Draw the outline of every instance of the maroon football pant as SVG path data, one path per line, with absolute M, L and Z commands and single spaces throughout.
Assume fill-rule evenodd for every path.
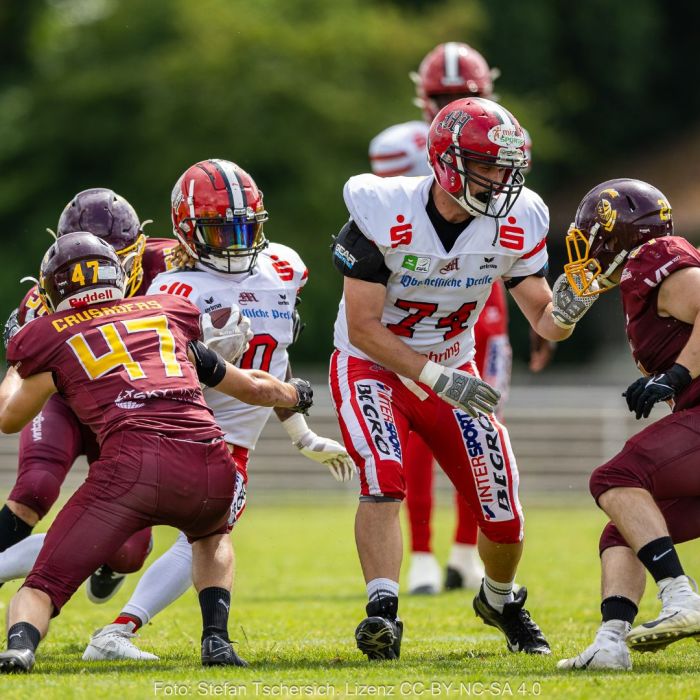
M 192 540 L 228 531 L 228 519 L 234 492 L 236 467 L 224 441 L 201 443 L 167 438 L 154 433 L 138 432 L 112 434 L 103 444 L 100 459 L 91 464 L 88 478 L 61 510 L 48 532 L 39 556 L 24 585 L 44 592 L 51 598 L 56 616 L 77 589 L 101 564 L 109 560 L 131 535 L 153 525 L 164 524 L 179 528 Z
M 620 453 L 594 471 L 590 479 L 590 490 L 597 503 L 601 495 L 611 488 L 624 487 L 643 488 L 652 495 L 664 516 L 672 539 L 676 543 L 700 538 L 700 465 L 698 455 L 700 451 L 700 407 L 694 407 L 665 417 L 630 438 Z M 629 546 L 613 523 L 609 523 L 604 530 L 600 542 L 600 551 L 612 546 Z
M 17 479 L 8 499 L 22 504 L 34 510 L 41 518 L 45 517 L 57 499 L 66 476 L 79 456 L 85 454 L 90 464 L 99 457 L 99 448 L 94 433 L 82 424 L 64 400 L 55 393 L 48 401 L 40 413 L 20 432 L 18 471 Z

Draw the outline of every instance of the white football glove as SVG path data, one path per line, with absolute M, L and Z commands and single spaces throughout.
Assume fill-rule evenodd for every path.
M 557 279 L 552 289 L 553 299 L 552 301 L 553 305 L 552 313 L 554 323 L 561 328 L 568 329 L 573 327 L 585 314 L 597 299 L 599 295 L 591 296 L 579 296 L 572 287 L 565 274 L 561 274 Z M 597 288 L 597 283 L 593 282 L 594 288 Z
M 290 437 L 295 447 L 307 458 L 327 466 L 335 480 L 339 482 L 350 481 L 353 477 L 355 469 L 354 464 L 344 447 L 337 441 L 319 436 L 310 429 L 302 415 L 297 414 L 283 421 L 282 425 Z
M 250 328 L 250 320 L 245 316 L 241 316 L 239 308 L 233 308 L 229 318 L 223 328 L 215 328 L 212 324 L 210 314 L 206 313 L 201 315 L 201 326 L 203 342 L 210 349 L 217 352 L 228 362 L 235 363 L 247 349 L 250 341 L 254 335 Z
M 448 368 L 428 360 L 421 373 L 419 381 L 429 386 L 444 400 L 451 405 L 466 411 L 472 418 L 477 418 L 479 413 L 489 414 L 494 411 L 500 398 L 500 393 L 487 383 L 463 370 Z

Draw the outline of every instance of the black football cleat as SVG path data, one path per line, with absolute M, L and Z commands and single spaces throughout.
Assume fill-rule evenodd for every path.
M 392 660 L 399 659 L 403 632 L 403 622 L 397 617 L 398 607 L 398 598 L 390 596 L 368 603 L 366 607 L 367 617 L 356 627 L 355 634 L 357 646 L 370 660 Z
M 202 665 L 206 667 L 211 666 L 230 666 L 247 667 L 248 663 L 237 655 L 229 641 L 217 635 L 209 635 L 202 640 L 201 655 Z
M 86 592 L 90 601 L 96 604 L 101 604 L 107 602 L 116 594 L 123 584 L 127 574 L 116 573 L 107 565 L 103 563 L 90 577 L 87 584 Z
M 473 605 L 476 615 L 482 619 L 486 624 L 500 629 L 506 637 L 508 649 L 512 652 L 520 652 L 545 655 L 551 654 L 550 646 L 537 624 L 532 620 L 528 611 L 523 608 L 527 597 L 527 591 L 526 587 L 521 587 L 515 595 L 515 600 L 504 605 L 504 609 L 501 614 L 487 603 L 482 583 L 481 589 L 473 601 Z
M 0 673 L 6 674 L 13 673 L 27 673 L 31 671 L 35 662 L 35 657 L 33 652 L 29 649 L 11 649 L 0 653 Z
M 456 590 L 464 588 L 464 580 L 462 574 L 456 569 L 448 565 L 446 568 L 446 572 L 444 586 L 444 590 L 448 591 L 451 590 Z

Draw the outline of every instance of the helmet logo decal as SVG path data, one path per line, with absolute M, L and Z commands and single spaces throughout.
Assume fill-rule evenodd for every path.
M 446 115 L 440 123 L 440 127 L 453 133 L 453 139 L 458 138 L 463 128 L 471 119 L 471 115 L 461 110 L 453 110 Z
M 657 203 L 659 204 L 661 208 L 659 214 L 661 221 L 671 221 L 671 206 L 666 200 L 662 199 L 658 199 Z
M 512 126 L 506 126 L 502 124 L 498 124 L 490 128 L 487 134 L 487 138 L 496 145 L 512 149 L 518 149 L 525 145 L 525 139 L 521 131 Z

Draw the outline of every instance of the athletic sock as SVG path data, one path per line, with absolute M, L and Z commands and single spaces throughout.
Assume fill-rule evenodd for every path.
M 369 602 L 373 602 L 388 597 L 393 597 L 398 598 L 399 590 L 399 583 L 387 578 L 377 578 L 370 581 L 366 585 L 367 593 Z
M 135 626 L 133 631 L 135 632 L 144 624 L 138 616 L 127 613 L 121 612 L 119 616 L 114 620 L 112 624 L 125 625 L 131 622 L 134 623 Z
M 674 546 L 671 538 L 667 536 L 652 541 L 643 546 L 637 553 L 638 558 L 654 578 L 657 583 L 661 580 L 667 578 L 676 578 L 685 574 Z
M 638 607 L 629 599 L 623 596 L 616 595 L 610 596 L 604 599 L 601 604 L 601 608 L 602 620 L 604 623 L 612 620 L 622 620 L 632 625 L 638 612 Z
M 203 638 L 213 634 L 223 638 L 228 641 L 228 622 L 231 599 L 230 591 L 219 587 L 210 587 L 201 590 L 199 594 L 199 601 L 202 614 L 203 628 Z
M 1 552 L 26 538 L 31 534 L 33 527 L 28 524 L 12 512 L 6 504 L 0 510 L 0 552 Z
M 506 582 L 497 582 L 485 575 L 483 582 L 483 590 L 487 601 L 489 605 L 500 613 L 503 613 L 504 605 L 514 601 L 513 586 L 514 581 Z
M 8 637 L 7 650 L 17 650 L 28 649 L 34 652 L 39 644 L 41 637 L 39 630 L 28 622 L 20 622 L 11 626 L 8 630 Z

